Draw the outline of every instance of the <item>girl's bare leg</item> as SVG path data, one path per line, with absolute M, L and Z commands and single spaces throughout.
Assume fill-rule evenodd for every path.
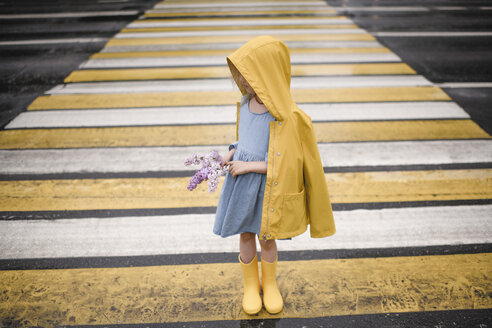
M 268 262 L 274 262 L 277 258 L 277 248 L 276 241 L 274 240 L 269 240 L 265 241 L 260 239 L 261 253 L 261 259 Z
M 240 234 L 240 252 L 241 260 L 245 263 L 250 263 L 253 259 L 255 256 L 257 252 L 256 245 L 256 234 L 247 232 Z

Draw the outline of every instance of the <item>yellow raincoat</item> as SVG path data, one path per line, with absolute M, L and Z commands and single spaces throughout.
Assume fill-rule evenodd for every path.
M 289 48 L 282 42 L 270 36 L 259 36 L 249 41 L 226 58 L 232 73 L 232 65 L 237 69 L 255 91 L 276 121 L 270 122 L 270 127 L 266 182 L 264 196 L 260 237 L 265 240 L 290 238 L 305 232 L 309 223 L 311 237 L 318 238 L 329 236 L 335 233 L 335 228 L 331 205 L 325 177 L 313 128 L 311 118 L 299 108 L 293 100 L 290 91 L 291 69 Z M 239 114 L 240 106 L 237 102 L 236 141 L 238 138 Z M 247 94 L 234 73 L 233 75 L 243 95 Z

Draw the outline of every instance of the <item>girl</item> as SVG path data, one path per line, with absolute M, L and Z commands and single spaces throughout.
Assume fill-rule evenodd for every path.
M 261 247 L 261 260 L 263 303 L 267 311 L 274 314 L 283 310 L 283 301 L 276 282 L 277 248 L 275 239 L 289 239 L 305 232 L 309 223 L 312 238 L 320 238 L 335 234 L 333 215 L 324 173 L 310 117 L 297 107 L 291 96 L 290 89 L 291 66 L 288 47 L 282 42 L 270 36 L 259 36 L 249 41 L 226 58 L 233 77 L 243 96 L 237 105 L 236 142 L 229 146 L 229 151 L 223 158 L 223 165 L 229 165 L 229 171 L 224 181 L 219 200 L 213 232 L 223 238 L 240 233 L 240 248 L 239 261 L 242 267 L 244 282 L 243 310 L 250 315 L 258 313 L 262 308 L 256 246 L 256 234 Z

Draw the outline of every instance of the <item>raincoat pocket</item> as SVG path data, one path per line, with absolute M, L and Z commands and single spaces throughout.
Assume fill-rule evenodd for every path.
M 284 194 L 283 198 L 282 211 L 282 215 L 280 224 L 282 227 L 282 231 L 291 232 L 296 231 L 306 224 L 305 192 L 304 189 L 298 193 L 294 193 Z

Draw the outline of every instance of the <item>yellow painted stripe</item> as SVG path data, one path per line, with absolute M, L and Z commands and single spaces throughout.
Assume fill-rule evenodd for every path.
M 111 268 L 40 270 L 13 270 L 0 272 L 0 286 L 3 300 L 0 304 L 0 312 L 7 314 L 10 322 L 22 322 L 23 325 L 49 327 L 55 322 L 59 325 L 88 325 L 131 324 L 271 318 L 302 318 L 331 316 L 474 309 L 488 309 L 492 307 L 491 284 L 492 255 L 488 253 L 474 254 L 380 258 L 336 259 L 300 261 L 279 261 L 277 269 L 277 281 L 286 306 L 279 315 L 270 315 L 263 309 L 257 316 L 249 317 L 242 312 L 241 305 L 243 286 L 241 269 L 239 263 L 227 263 Z
M 102 81 L 145 80 L 178 79 L 199 78 L 225 77 L 229 77 L 231 73 L 228 67 L 224 66 L 222 67 L 199 67 L 177 68 L 153 68 L 131 69 L 112 69 L 90 70 L 84 70 L 74 71 L 68 76 L 64 80 L 65 83 L 76 82 Z
M 222 18 L 200 19 L 201 22 L 205 21 L 213 23 L 214 22 L 234 22 L 235 20 L 240 21 L 250 21 L 253 26 L 256 20 L 263 20 L 266 18 L 250 17 L 230 17 L 228 18 Z M 161 22 L 196 22 L 196 18 L 188 18 L 176 19 L 171 18 L 167 19 L 145 19 L 134 21 L 140 24 L 154 23 L 157 22 L 163 23 Z M 316 21 L 323 20 L 331 21 L 336 20 L 345 20 L 348 18 L 345 16 L 321 16 L 319 17 L 315 17 Z M 288 21 L 293 19 L 288 16 L 273 16 L 268 18 L 269 21 Z M 296 21 L 301 20 L 305 20 L 307 21 L 315 19 L 311 16 L 300 16 L 295 18 Z
M 107 47 L 118 46 L 156 45 L 179 44 L 200 44 L 204 43 L 213 45 L 215 43 L 242 42 L 246 42 L 258 35 L 238 35 L 236 36 L 207 36 L 185 37 L 136 38 L 134 39 L 122 39 L 114 38 L 110 39 L 106 45 Z M 292 41 L 372 41 L 376 40 L 373 36 L 367 33 L 355 34 L 328 34 L 315 34 L 289 35 L 283 34 L 277 35 L 271 34 L 276 38 L 285 42 Z
M 244 3 L 244 1 L 238 0 L 209 0 L 211 1 L 205 0 L 188 0 L 184 1 L 180 0 L 168 0 L 155 4 L 160 6 L 164 5 L 165 6 L 169 5 L 174 6 L 178 5 L 201 4 L 208 4 L 212 3 L 215 4 L 219 4 L 223 3 L 225 7 L 226 5 L 233 3 Z M 301 1 L 297 0 L 270 0 L 266 1 L 264 0 L 254 1 L 256 2 L 260 2 L 266 5 L 270 3 L 274 4 L 278 4 L 279 2 L 286 3 L 291 6 L 291 3 L 297 3 Z M 317 2 L 316 6 L 321 6 L 323 5 L 330 9 L 330 7 L 326 2 L 322 1 L 315 1 Z M 314 1 L 309 1 L 312 2 Z
M 90 70 L 80 70 L 72 72 L 65 80 L 64 83 L 77 82 L 105 81 L 142 80 L 150 80 L 173 79 L 230 77 L 230 71 L 228 67 L 223 66 L 221 67 L 197 67 L 175 68 L 152 68 L 130 69 L 112 69 Z M 318 76 L 325 75 L 329 76 L 344 75 L 362 75 L 417 74 L 414 70 L 405 63 L 373 63 L 365 64 L 331 64 L 309 65 L 292 65 L 291 72 L 293 76 Z
M 169 146 L 210 145 L 227 144 L 233 140 L 235 135 L 235 125 L 197 125 L 163 126 L 129 127 L 83 128 L 32 129 L 8 130 L 0 131 L 0 149 L 75 148 L 114 147 Z M 464 120 L 429 120 L 362 122 L 336 122 L 314 123 L 315 130 L 318 142 L 382 141 L 387 140 L 432 140 L 490 138 L 490 136 L 470 119 Z
M 238 25 L 234 26 L 196 26 L 164 27 L 133 28 L 123 28 L 120 33 L 150 32 L 163 32 L 186 31 L 200 31 L 207 30 L 205 31 L 216 30 L 243 30 L 246 28 L 243 26 Z M 247 30 L 258 29 L 326 29 L 352 29 L 359 28 L 359 26 L 352 24 L 337 24 L 323 25 L 319 24 L 305 25 L 289 25 L 267 25 L 247 26 Z
M 113 94 L 77 94 L 40 96 L 29 106 L 27 110 L 60 109 L 99 108 L 121 108 L 198 105 L 232 105 L 240 98 L 240 93 L 236 91 L 201 91 L 199 92 L 177 92 L 143 93 Z M 451 100 L 439 87 L 375 87 L 373 88 L 345 88 L 323 89 L 297 89 L 291 91 L 294 100 L 299 103 L 350 102 L 406 101 L 432 101 Z
M 222 3 L 226 4 L 231 3 L 244 3 L 244 1 L 240 0 L 185 0 L 187 1 L 179 0 L 168 0 L 158 3 L 158 5 L 181 5 L 203 3 L 207 4 L 210 3 L 219 4 L 217 3 Z M 260 0 L 254 2 L 261 2 L 265 4 L 271 3 L 286 2 L 286 3 L 293 2 L 299 2 L 299 0 Z M 331 7 L 325 3 L 327 2 L 322 1 L 318 1 L 320 6 L 321 5 L 326 5 L 327 7 Z
M 176 208 L 216 206 L 220 192 L 209 194 L 206 183 L 192 192 L 186 189 L 190 178 L 182 178 L 141 178 L 33 180 L 17 181 L 0 181 L 0 211 L 50 211 L 161 208 Z M 325 174 L 333 203 L 371 203 L 384 202 L 492 199 L 492 169 L 476 169 L 470 170 L 403 171 L 383 172 L 333 173 Z
M 213 56 L 222 55 L 226 57 L 234 51 L 233 49 L 209 49 L 207 50 L 186 50 L 164 51 L 152 51 L 130 52 L 105 52 L 97 53 L 91 56 L 92 59 L 101 58 L 128 58 L 151 57 L 169 57 L 192 56 Z M 305 49 L 297 48 L 290 49 L 290 54 L 340 54 L 363 53 L 391 53 L 390 49 L 383 47 L 369 47 L 367 48 L 303 48 Z
M 158 12 L 146 13 L 142 16 L 147 17 L 165 17 L 188 16 L 195 16 L 199 19 L 199 16 L 248 16 L 271 15 L 277 15 L 288 14 L 290 18 L 297 15 L 314 14 L 318 15 L 325 14 L 336 14 L 337 11 L 328 9 L 308 10 L 272 10 L 252 11 L 248 11 L 243 8 L 243 12 L 240 8 L 236 11 L 228 11 L 220 12 L 222 11 L 199 12 Z

